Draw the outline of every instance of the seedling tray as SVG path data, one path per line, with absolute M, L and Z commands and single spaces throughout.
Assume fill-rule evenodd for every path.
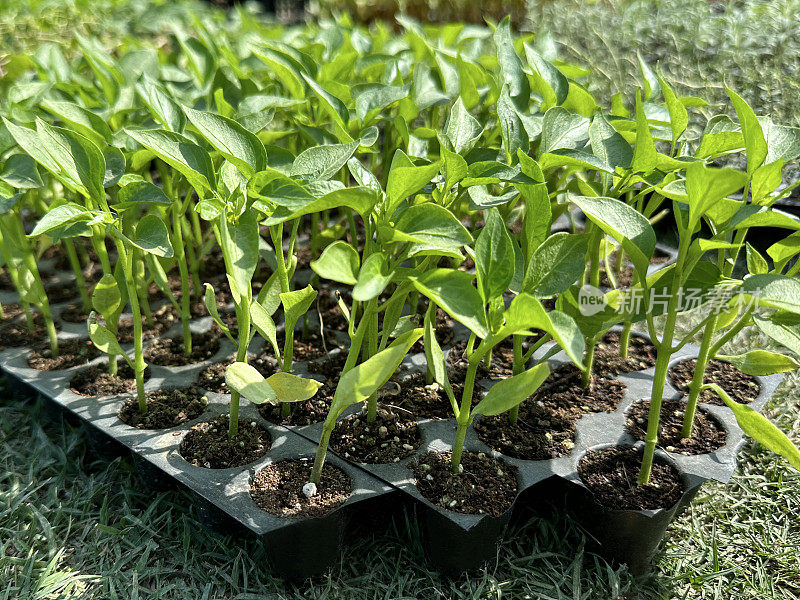
M 270 432 L 272 447 L 262 460 L 240 468 L 212 470 L 191 465 L 177 453 L 181 438 L 197 422 L 227 412 L 229 395 L 207 392 L 209 409 L 197 419 L 167 430 L 138 430 L 118 420 L 119 397 L 99 399 L 77 395 L 68 388 L 71 378 L 80 370 L 107 360 L 103 355 L 86 364 L 59 371 L 40 372 L 27 366 L 28 348 L 14 348 L 0 352 L 0 362 L 15 395 L 43 395 L 56 412 L 71 415 L 85 425 L 92 445 L 98 452 L 131 455 L 142 478 L 153 489 L 178 487 L 188 491 L 203 522 L 222 531 L 258 537 L 265 543 L 276 572 L 288 578 L 302 578 L 322 572 L 338 560 L 349 518 L 355 514 L 361 519 L 380 504 L 382 510 L 399 507 L 409 502 L 418 505 L 426 549 L 435 569 L 454 576 L 493 558 L 513 512 L 524 513 L 541 488 L 562 491 L 570 511 L 607 558 L 628 564 L 635 573 L 646 573 L 651 557 L 671 520 L 688 504 L 706 480 L 728 481 L 736 468 L 736 455 L 745 441 L 729 408 L 702 404 L 727 429 L 727 444 L 713 453 L 690 456 L 659 451 L 659 459 L 672 462 L 683 475 L 686 492 L 676 506 L 656 511 L 618 511 L 599 506 L 576 472 L 579 460 L 588 450 L 609 445 L 636 446 L 636 440 L 626 432 L 626 414 L 634 401 L 649 398 L 654 368 L 617 376 L 627 386 L 624 397 L 616 411 L 584 415 L 577 423 L 575 445 L 568 455 L 548 460 L 528 461 L 502 455 L 481 442 L 473 429 L 469 427 L 464 449 L 482 452 L 518 468 L 518 493 L 513 505 L 500 517 L 464 514 L 442 508 L 420 495 L 408 464 L 425 451 L 449 452 L 456 428 L 455 419 L 419 421 L 423 443 L 413 456 L 391 464 L 359 464 L 329 450 L 328 460 L 349 474 L 354 491 L 346 503 L 322 518 L 278 518 L 259 509 L 249 496 L 249 483 L 256 472 L 265 465 L 284 458 L 313 458 L 322 423 L 296 427 L 275 425 L 264 420 L 253 405 L 242 402 L 241 417 L 256 422 Z M 151 375 L 144 388 L 148 391 L 166 387 L 183 387 L 196 381 L 200 370 L 235 353 L 233 345 L 223 337 L 218 352 L 207 360 L 182 367 L 149 366 Z M 757 377 L 761 392 L 749 406 L 762 410 L 782 376 Z M 401 367 L 400 374 L 425 371 L 425 356 L 421 353 L 408 356 Z M 84 324 L 61 323 L 60 339 L 83 337 Z M 673 363 L 697 356 L 698 348 L 688 344 L 673 357 Z M 209 317 L 192 321 L 193 332 L 207 332 L 212 324 Z M 568 360 L 561 352 L 549 359 L 552 369 Z M 681 398 L 681 394 L 667 382 L 664 398 Z M 486 392 L 496 381 L 479 378 L 477 388 Z M 297 374 L 315 377 L 301 361 L 295 364 Z M 453 342 L 463 339 L 467 332 L 456 324 Z M 533 357 L 538 360 L 553 348 L 547 343 Z M 180 335 L 178 322 L 161 337 Z M 54 305 L 54 315 L 58 315 L 65 305 Z M 345 414 L 361 410 L 353 405 Z

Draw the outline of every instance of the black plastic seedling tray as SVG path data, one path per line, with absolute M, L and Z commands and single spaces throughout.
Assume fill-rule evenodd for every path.
M 195 420 L 171 429 L 153 431 L 134 429 L 117 418 L 120 398 L 97 399 L 80 396 L 68 389 L 72 375 L 89 365 L 105 361 L 105 357 L 62 371 L 41 372 L 27 367 L 27 348 L 14 348 L 0 352 L 0 361 L 13 395 L 41 395 L 49 401 L 52 414 L 63 413 L 85 424 L 93 448 L 105 454 L 130 454 L 143 480 L 153 489 L 179 487 L 189 491 L 202 521 L 225 532 L 257 536 L 265 543 L 277 574 L 293 579 L 322 572 L 338 560 L 350 516 L 362 520 L 377 510 L 382 512 L 411 503 L 417 505 L 426 549 L 435 569 L 454 576 L 494 557 L 512 513 L 523 513 L 540 490 L 561 491 L 573 516 L 608 559 L 627 563 L 634 572 L 643 574 L 668 525 L 707 480 L 728 481 L 736 468 L 736 456 L 745 440 L 729 408 L 702 404 L 727 430 L 727 444 L 713 453 L 690 456 L 659 451 L 659 460 L 671 461 L 684 476 L 686 493 L 674 507 L 653 511 L 612 510 L 598 504 L 578 476 L 577 463 L 588 450 L 609 445 L 633 446 L 637 443 L 626 431 L 626 413 L 635 401 L 649 398 L 654 368 L 618 376 L 626 386 L 625 396 L 616 411 L 584 415 L 578 422 L 574 446 L 569 454 L 549 460 L 528 461 L 502 455 L 482 443 L 470 427 L 464 447 L 502 460 L 518 469 L 518 490 L 514 505 L 501 517 L 465 514 L 441 508 L 420 495 L 408 464 L 424 451 L 449 451 L 455 435 L 455 419 L 419 421 L 423 443 L 414 455 L 396 463 L 378 465 L 354 463 L 330 450 L 328 460 L 350 476 L 354 492 L 347 502 L 324 517 L 307 519 L 277 517 L 260 510 L 249 496 L 249 484 L 255 472 L 272 461 L 288 458 L 313 458 L 322 427 L 321 423 L 297 427 L 275 425 L 264 420 L 253 405 L 243 401 L 241 416 L 254 421 L 271 433 L 272 447 L 261 461 L 236 469 L 206 469 L 189 464 L 178 453 L 179 442 L 194 423 L 226 412 L 229 396 L 208 392 L 208 410 Z M 146 391 L 195 383 L 202 368 L 229 357 L 235 348 L 223 337 L 218 352 L 207 360 L 183 367 L 151 366 Z M 760 394 L 750 406 L 762 410 L 780 381 L 782 376 L 759 377 Z M 404 361 L 400 372 L 425 371 L 425 354 L 413 354 Z M 60 339 L 85 337 L 84 324 L 60 323 Z M 688 344 L 674 356 L 674 362 L 697 356 L 697 348 Z M 198 333 L 210 329 L 210 318 L 193 320 L 192 329 Z M 664 398 L 680 398 L 681 394 L 667 383 Z M 549 358 L 552 368 L 567 360 L 562 353 Z M 468 332 L 456 324 L 454 342 L 465 338 Z M 315 377 L 301 361 L 296 366 L 297 373 Z M 476 383 L 484 391 L 495 382 L 484 378 Z M 545 344 L 533 358 L 543 357 L 553 346 Z M 161 337 L 180 334 L 177 323 Z M 0 294 L 0 301 L 13 301 L 6 295 Z M 345 414 L 360 410 L 354 405 Z

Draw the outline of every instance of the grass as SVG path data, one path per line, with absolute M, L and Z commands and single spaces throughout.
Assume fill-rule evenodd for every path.
M 0 427 L 3 443 L 0 453 L 0 600 L 41 599 L 211 600 L 216 599 L 445 599 L 632 599 L 636 598 L 769 599 L 800 599 L 800 476 L 781 460 L 751 443 L 742 453 L 739 471 L 728 485 L 706 484 L 691 508 L 671 527 L 652 582 L 635 583 L 624 567 L 613 568 L 584 549 L 585 539 L 570 520 L 554 509 L 514 525 L 495 562 L 455 582 L 429 573 L 412 513 L 395 515 L 384 531 L 369 531 L 348 547 L 340 567 L 326 576 L 291 587 L 271 574 L 263 548 L 256 541 L 227 538 L 205 531 L 184 492 L 151 492 L 140 483 L 128 459 L 98 459 L 92 454 L 83 431 L 64 422 L 48 423 L 39 404 L 8 399 L 0 407 Z M 800 377 L 792 373 L 780 387 L 769 414 L 800 440 Z

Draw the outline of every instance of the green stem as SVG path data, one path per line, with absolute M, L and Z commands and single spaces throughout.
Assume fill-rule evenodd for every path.
M 513 371 L 513 376 L 522 373 L 524 366 L 524 357 L 522 349 L 522 344 L 523 336 L 516 335 L 512 337 L 513 345 L 514 358 Z M 509 410 L 509 422 L 512 426 L 517 424 L 520 404 L 518 404 Z
M 620 336 L 620 356 L 623 358 L 627 358 L 629 354 L 630 341 L 631 337 L 632 327 L 632 322 L 625 322 L 623 330 Z
M 324 466 L 327 450 L 331 434 L 335 425 L 335 418 L 331 418 L 332 414 L 329 415 L 324 424 L 322 432 L 311 473 L 310 482 L 318 486 L 320 485 L 321 481 L 322 470 Z
M 238 345 L 236 358 L 237 362 L 247 362 L 247 352 L 250 336 L 250 315 L 249 306 L 245 307 L 237 306 L 238 340 Z M 234 438 L 238 432 L 240 397 L 238 392 L 232 391 L 231 396 L 231 402 L 229 418 L 229 428 L 228 435 L 229 439 Z M 283 407 L 289 406 L 289 403 L 283 403 Z
M 63 239 L 63 245 L 72 271 L 73 271 L 81 300 L 82 306 L 84 311 L 89 312 L 92 306 L 82 268 L 72 239 Z
M 689 395 L 685 412 L 681 434 L 683 438 L 691 438 L 693 425 L 697 405 L 703 382 L 706 367 L 709 361 L 711 347 L 718 320 L 718 316 L 715 315 L 708 323 L 704 331 L 702 340 L 693 376 L 689 389 Z
M 191 314 L 189 280 L 183 238 L 182 224 L 184 215 L 182 214 L 180 201 L 177 198 L 172 205 L 173 231 L 173 238 L 172 242 L 181 280 L 181 319 L 182 323 L 184 352 L 187 357 L 192 353 L 192 339 L 190 327 L 190 318 Z
M 133 262 L 133 252 L 127 253 L 123 243 L 118 241 L 117 246 L 119 257 L 122 262 L 131 308 L 133 321 L 134 355 L 134 370 L 136 382 L 137 397 L 140 413 L 144 415 L 148 411 L 144 389 L 144 374 L 146 367 L 143 355 L 143 342 L 142 321 L 134 277 Z

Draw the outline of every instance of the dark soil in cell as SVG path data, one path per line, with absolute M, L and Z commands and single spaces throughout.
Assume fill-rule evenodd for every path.
M 507 413 L 489 417 L 481 417 L 474 426 L 479 438 L 493 449 L 505 455 L 526 460 L 545 460 L 569 454 L 575 446 L 576 420 L 568 410 L 557 411 L 527 401 L 520 406 L 517 424 L 511 424 Z
M 413 454 L 420 445 L 422 441 L 416 421 L 391 408 L 379 405 L 375 421 L 371 424 L 367 422 L 366 406 L 362 413 L 351 415 L 342 419 L 336 424 L 331 439 L 331 448 L 345 458 L 362 463 L 376 464 L 396 462 Z
M 239 420 L 237 435 L 232 438 L 228 437 L 229 421 L 228 415 L 221 415 L 212 420 L 194 425 L 184 438 L 180 446 L 180 453 L 187 461 L 196 466 L 216 469 L 238 467 L 254 462 L 267 453 L 271 444 L 269 433 L 254 421 Z
M 3 312 L 2 321 L 10 321 L 15 319 L 15 318 L 24 314 L 24 311 L 19 303 L 14 302 L 12 303 L 3 304 L 2 307 Z
M 282 416 L 282 406 L 265 403 L 258 406 L 259 412 L 264 419 L 272 423 L 287 426 L 301 427 L 324 421 L 327 416 L 333 397 L 338 380 L 326 382 L 311 399 L 301 402 L 291 403 L 289 416 Z
M 295 248 L 295 255 L 297 259 L 296 271 L 303 269 L 308 269 L 311 261 L 313 259 L 312 254 L 310 247 L 306 246 L 300 246 Z
M 76 281 L 71 280 L 69 281 L 53 283 L 45 286 L 45 292 L 49 303 L 56 304 L 72 300 L 78 296 L 79 294 Z
M 215 332 L 208 332 L 192 335 L 192 346 L 190 355 L 185 355 L 183 335 L 172 338 L 158 339 L 145 350 L 145 361 L 154 364 L 164 366 L 182 366 L 207 360 L 215 355 L 219 349 L 220 345 L 219 335 Z
M 310 361 L 324 357 L 332 350 L 339 347 L 337 340 L 333 337 L 328 335 L 324 337 L 317 331 L 309 331 L 304 339 L 300 331 L 295 331 L 292 357 L 293 361 Z M 285 335 L 283 331 L 277 332 L 277 340 L 279 348 L 283 350 L 285 343 Z M 266 352 L 271 353 L 273 352 L 271 344 L 266 341 L 264 347 Z
M 52 371 L 65 369 L 84 364 L 98 356 L 100 352 L 89 339 L 73 339 L 59 342 L 59 353 L 57 357 L 53 358 L 48 342 L 40 342 L 32 351 L 28 358 L 28 364 L 31 368 L 43 371 Z
M 161 429 L 173 427 L 187 422 L 200 416 L 205 410 L 208 404 L 207 400 L 196 386 L 180 389 L 165 389 L 145 394 L 148 411 L 142 415 L 139 410 L 138 400 L 134 397 L 125 400 L 119 412 L 119 418 L 128 425 L 141 429 Z
M 173 306 L 169 305 L 165 305 L 153 311 L 152 312 L 152 323 L 148 325 L 146 317 L 142 316 L 142 335 L 144 340 L 148 340 L 162 335 L 172 327 L 180 318 Z M 123 344 L 130 344 L 134 343 L 133 332 L 133 320 L 132 316 L 127 316 L 120 319 L 118 327 L 117 339 Z
M 513 345 L 513 339 L 509 337 L 498 344 L 492 349 L 490 367 L 487 368 L 485 358 L 477 368 L 476 378 L 487 378 L 495 380 L 505 379 L 513 375 L 514 354 Z M 466 376 L 468 365 L 466 353 L 467 340 L 462 340 L 453 345 L 446 361 L 451 381 L 463 382 Z M 523 350 L 530 347 L 530 343 L 535 342 L 540 336 L 527 338 L 523 344 Z
M 646 369 L 655 366 L 657 350 L 646 338 L 631 333 L 628 350 L 628 356 L 624 359 L 620 354 L 620 333 L 616 331 L 607 332 L 597 345 L 595 351 L 595 371 L 602 373 L 607 376 L 612 376 Z
M 417 419 L 429 419 L 440 420 L 454 417 L 454 412 L 447 394 L 444 389 L 436 382 L 427 385 L 425 374 L 417 372 L 406 378 L 399 381 L 396 388 L 391 386 L 383 391 L 382 402 L 400 412 L 412 416 Z M 460 404 L 463 393 L 463 385 L 453 384 L 453 390 L 456 401 Z M 473 406 L 480 400 L 480 395 L 476 388 L 473 398 Z
M 108 363 L 93 365 L 77 373 L 70 381 L 70 389 L 77 394 L 85 396 L 102 397 L 132 393 L 136 391 L 135 375 L 129 364 L 120 357 L 118 361 L 117 375 L 110 375 L 108 371 Z M 150 370 L 145 368 L 144 377 L 144 382 L 150 378 Z
M 573 364 L 564 364 L 553 370 L 540 387 L 531 397 L 529 401 L 542 403 L 541 405 L 578 418 L 584 414 L 599 412 L 608 412 L 616 410 L 624 395 L 626 385 L 618 380 L 595 373 L 588 389 L 582 386 L 581 372 Z
M 20 314 L 11 319 L 6 319 L 0 322 L 0 348 L 6 348 L 26 346 L 32 343 L 40 343 L 47 338 L 43 315 L 37 312 L 34 316 L 33 321 L 34 325 L 33 330 L 28 329 L 26 318 Z
M 451 345 L 454 339 L 454 331 L 455 321 L 448 316 L 445 312 L 437 308 L 435 331 L 436 338 L 440 346 L 443 347 Z M 424 352 L 424 338 L 420 338 L 410 349 L 410 353 L 419 353 Z
M 451 453 L 427 452 L 408 464 L 413 472 L 419 492 L 429 501 L 444 509 L 464 514 L 488 514 L 495 517 L 503 515 L 512 505 L 517 493 L 518 487 L 515 467 L 485 454 L 465 451 L 462 455 L 461 465 L 462 469 L 459 474 L 454 474 L 451 465 Z
M 210 392 L 225 394 L 230 393 L 225 380 L 225 375 L 227 367 L 234 362 L 234 356 L 228 357 L 228 359 L 214 363 L 203 369 L 198 376 L 197 385 L 203 389 Z M 262 354 L 261 356 L 249 360 L 248 363 L 255 368 L 262 376 L 266 378 L 276 373 L 279 369 L 275 360 Z
M 86 323 L 88 316 L 88 312 L 85 311 L 81 303 L 72 303 L 64 308 L 59 315 L 59 318 L 63 321 L 71 323 Z
M 746 374 L 740 371 L 732 364 L 718 359 L 710 360 L 706 368 L 703 383 L 715 383 L 728 393 L 733 400 L 740 403 L 750 403 L 760 394 L 760 387 L 755 377 Z M 693 378 L 696 365 L 696 359 L 686 359 L 675 364 L 669 371 L 670 384 L 684 394 L 688 396 L 690 384 Z M 723 406 L 724 404 L 717 394 L 710 390 L 703 390 L 700 395 L 700 402 L 714 405 Z
M 342 504 L 349 498 L 352 488 L 349 478 L 343 471 L 328 463 L 323 466 L 320 482 L 314 495 L 306 496 L 303 492 L 303 488 L 309 481 L 312 465 L 311 460 L 283 460 L 266 466 L 256 474 L 251 484 L 250 493 L 254 501 L 262 510 L 280 517 L 321 517 Z
M 645 485 L 638 485 L 637 480 L 639 474 L 642 457 L 641 451 L 631 448 L 614 447 L 590 451 L 579 461 L 578 472 L 583 482 L 592 492 L 597 502 L 610 509 L 639 510 L 669 508 L 679 501 L 682 496 L 684 489 L 680 474 L 673 466 L 657 462 L 653 466 L 650 482 Z
M 325 329 L 340 331 L 346 331 L 348 327 L 348 323 L 338 304 L 335 292 L 328 288 L 322 286 L 318 292 L 316 308 Z M 346 292 L 342 292 L 348 306 L 352 305 L 350 295 Z
M 669 452 L 687 455 L 703 454 L 715 451 L 724 446 L 727 440 L 727 433 L 722 425 L 705 409 L 699 407 L 695 415 L 692 436 L 684 439 L 681 434 L 686 403 L 681 400 L 664 400 L 662 403 L 658 438 L 660 446 Z M 627 415 L 627 431 L 638 440 L 644 440 L 648 423 L 648 416 L 650 405 L 650 400 L 643 400 L 633 404 Z
M 340 350 L 335 350 L 321 357 L 315 359 L 308 362 L 307 367 L 309 372 L 323 376 L 325 380 L 338 379 L 347 361 L 348 353 L 345 348 Z

